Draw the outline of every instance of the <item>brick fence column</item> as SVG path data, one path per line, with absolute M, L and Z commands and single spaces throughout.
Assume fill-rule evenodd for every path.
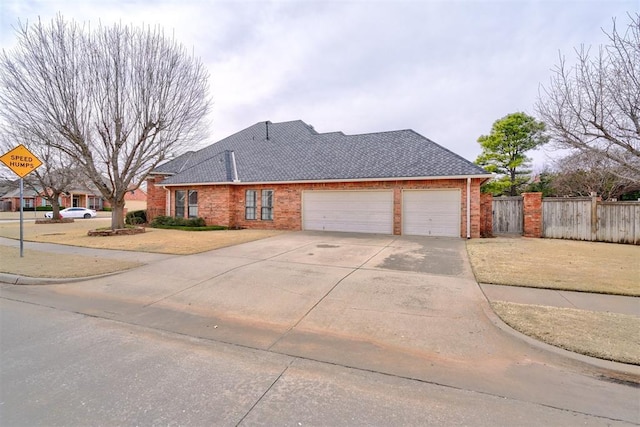
M 542 193 L 538 192 L 534 193 L 522 193 L 523 200 L 524 232 L 524 237 L 542 238 Z
M 483 193 L 480 197 L 480 237 L 493 237 L 492 230 L 493 197 L 491 194 Z

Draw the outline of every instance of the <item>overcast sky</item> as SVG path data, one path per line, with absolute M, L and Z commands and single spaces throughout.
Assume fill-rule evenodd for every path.
M 606 41 L 601 28 L 610 29 L 613 16 L 621 23 L 629 22 L 626 13 L 640 10 L 640 0 L 542 1 L 310 1 L 100 0 L 1 0 L 0 47 L 10 48 L 16 39 L 12 28 L 19 20 L 51 19 L 58 11 L 67 19 L 105 23 L 158 24 L 198 55 L 208 67 L 213 101 L 210 135 L 204 146 L 261 121 L 303 120 L 320 132 L 344 131 L 348 135 L 410 128 L 472 161 L 481 153 L 477 138 L 489 132 L 493 121 L 518 110 L 533 114 L 540 83 L 546 83 L 561 51 L 572 62 L 574 48 L 582 44 L 596 46 Z M 554 152 L 533 154 L 536 168 L 540 168 Z

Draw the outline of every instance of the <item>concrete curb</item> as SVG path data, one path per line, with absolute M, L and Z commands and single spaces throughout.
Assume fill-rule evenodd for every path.
M 106 277 L 119 274 L 130 270 L 123 270 L 119 271 L 99 275 L 69 278 L 41 278 L 18 275 L 6 273 L 0 273 L 0 283 L 3 283 L 11 285 L 26 285 L 31 286 L 50 285 L 63 284 L 86 281 L 89 280 Z
M 640 376 L 640 366 L 601 359 L 569 351 L 543 342 L 522 333 L 514 329 L 505 323 L 493 310 L 491 306 L 491 301 L 486 295 L 478 283 L 478 289 L 482 292 L 484 299 L 482 306 L 483 310 L 491 322 L 502 331 L 515 338 L 525 342 L 531 346 L 577 362 L 589 365 L 593 367 L 623 375 L 634 376 L 636 382 Z

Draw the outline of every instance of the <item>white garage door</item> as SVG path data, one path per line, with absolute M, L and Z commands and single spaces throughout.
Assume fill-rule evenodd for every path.
M 303 230 L 355 232 L 389 234 L 393 234 L 393 191 L 304 191 L 302 203 L 303 217 Z
M 410 235 L 460 237 L 461 205 L 461 190 L 404 190 L 403 195 L 403 234 Z

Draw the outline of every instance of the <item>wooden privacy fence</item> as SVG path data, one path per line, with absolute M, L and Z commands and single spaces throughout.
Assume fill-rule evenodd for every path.
M 603 202 L 596 197 L 578 198 L 542 198 L 542 193 L 523 193 L 521 197 L 504 197 L 494 198 L 489 194 L 481 194 L 480 223 L 480 234 L 484 237 L 500 234 L 520 234 L 526 237 L 541 238 L 539 237 L 633 244 L 640 245 L 640 202 Z
M 592 240 L 592 226 L 596 226 L 591 222 L 595 217 L 592 211 L 592 198 L 543 198 L 542 205 L 543 237 L 564 239 L 581 240 Z
M 523 198 L 519 196 L 514 197 L 504 197 L 494 198 L 492 201 L 492 228 L 493 234 L 523 234 Z
M 603 202 L 594 197 L 592 198 L 543 198 L 542 203 L 542 237 L 619 243 L 640 244 L 640 202 Z

